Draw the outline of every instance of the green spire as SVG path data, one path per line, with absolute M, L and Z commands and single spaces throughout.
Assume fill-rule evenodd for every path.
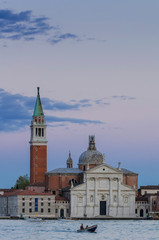
M 37 97 L 35 106 L 33 116 L 44 116 L 43 110 L 40 98 L 39 89 L 41 88 L 37 87 Z

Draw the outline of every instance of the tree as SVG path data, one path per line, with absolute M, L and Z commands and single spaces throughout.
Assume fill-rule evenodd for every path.
M 27 174 L 23 176 L 20 176 L 17 180 L 15 185 L 14 186 L 15 189 L 25 189 L 25 187 L 27 187 L 30 183 L 28 175 Z

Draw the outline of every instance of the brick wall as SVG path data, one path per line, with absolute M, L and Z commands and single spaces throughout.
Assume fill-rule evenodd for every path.
M 79 165 L 79 169 L 83 171 L 84 170 L 84 166 L 86 171 L 87 169 L 87 163 L 86 165 L 80 164 Z M 90 164 L 89 167 L 90 170 L 92 168 L 98 166 L 98 164 Z
M 38 183 L 45 183 L 45 173 L 47 170 L 47 146 L 31 146 L 30 149 L 30 182 L 31 184 Z
M 80 175 L 66 175 L 62 174 L 64 175 L 46 175 L 46 189 L 53 190 L 62 189 L 67 187 L 70 186 L 69 180 L 74 179 L 78 182 L 76 183 L 81 183 L 82 180 Z
M 138 188 L 138 176 L 136 175 L 125 175 L 124 173 L 123 178 L 123 183 L 132 187 L 135 185 L 136 191 Z

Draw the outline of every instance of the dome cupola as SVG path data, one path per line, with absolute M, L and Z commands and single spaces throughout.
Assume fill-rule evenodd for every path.
M 80 169 L 82 170 L 86 170 L 88 169 L 96 166 L 103 163 L 105 159 L 104 158 L 103 154 L 98 151 L 97 150 L 95 144 L 95 136 L 91 135 L 90 137 L 89 135 L 89 145 L 87 151 L 84 152 L 80 155 L 78 164 Z

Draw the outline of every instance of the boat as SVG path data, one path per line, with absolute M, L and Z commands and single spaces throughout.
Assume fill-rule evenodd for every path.
M 31 222 L 37 222 L 42 221 L 42 218 L 34 217 L 27 217 L 23 219 Z
M 147 219 L 154 219 L 152 220 L 157 219 L 158 221 L 159 217 L 159 212 L 149 212 L 147 216 Z
M 96 228 L 97 230 L 97 225 L 94 225 L 87 228 L 79 229 L 78 228 L 77 232 L 95 232 Z

